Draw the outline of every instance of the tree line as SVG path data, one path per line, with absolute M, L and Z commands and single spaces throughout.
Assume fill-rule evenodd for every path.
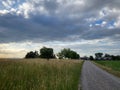
M 115 55 L 117 56 L 108 54 L 99 53 L 95 53 L 95 60 L 120 60 L 120 55 Z
M 79 59 L 80 57 L 80 55 L 76 52 L 68 48 L 65 48 L 60 51 L 56 56 L 54 53 L 54 52 L 53 48 L 50 48 L 44 47 L 40 49 L 40 53 L 39 55 L 38 51 L 31 51 L 26 54 L 25 58 L 43 58 L 48 59 L 48 60 L 53 58 L 66 59 Z
M 84 56 L 86 57 L 80 57 L 80 56 L 77 52 L 72 50 L 69 48 L 65 48 L 63 49 L 55 55 L 54 52 L 53 48 L 50 48 L 44 47 L 40 49 L 38 53 L 38 51 L 32 51 L 28 52 L 25 56 L 25 58 L 43 58 L 48 59 L 48 60 L 53 58 L 64 59 L 76 59 L 91 60 L 120 60 L 120 56 L 118 54 L 117 56 L 108 54 L 99 53 L 95 53 L 95 57 L 91 56 L 90 57 Z
M 91 56 L 89 57 L 85 56 L 87 57 L 84 57 L 84 59 L 89 60 L 120 60 L 120 55 L 115 55 L 105 54 L 98 52 L 100 53 L 95 53 L 95 57 Z

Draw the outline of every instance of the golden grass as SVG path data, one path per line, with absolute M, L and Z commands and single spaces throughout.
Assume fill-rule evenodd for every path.
M 32 59 L 14 60 L 9 60 L 5 59 L 7 60 L 0 60 L 0 90 L 76 90 L 78 89 L 78 85 L 79 81 L 80 73 L 82 65 L 82 61 L 78 60 L 49 60 L 49 61 L 42 59 Z

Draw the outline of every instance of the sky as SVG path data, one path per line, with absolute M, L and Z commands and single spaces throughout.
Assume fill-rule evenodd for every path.
M 120 55 L 120 0 L 2 0 L 0 3 L 0 58 L 23 58 L 27 52 L 31 51 L 38 50 L 44 46 L 53 48 L 55 53 L 58 53 L 61 49 L 66 48 L 70 48 L 74 50 L 80 54 L 80 56 L 90 55 L 94 55 L 94 53 L 99 52 L 107 53 L 109 54 Z

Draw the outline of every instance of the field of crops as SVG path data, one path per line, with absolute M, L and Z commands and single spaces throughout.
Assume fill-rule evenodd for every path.
M 42 60 L 36 59 L 34 60 L 30 59 L 32 60 L 27 59 L 29 60 L 0 60 L 0 90 L 76 90 L 78 89 L 78 85 L 79 81 L 81 68 L 82 64 L 82 61 L 74 60 L 52 60 L 48 61 L 46 60 Z
M 100 65 L 97 65 L 104 69 L 113 74 L 120 77 L 120 61 L 94 61 L 98 64 Z

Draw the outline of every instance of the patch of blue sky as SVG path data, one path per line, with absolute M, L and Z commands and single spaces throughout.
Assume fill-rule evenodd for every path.
M 0 10 L 3 10 L 4 8 L 3 4 L 2 3 L 1 1 L 0 4 Z
M 106 27 L 110 27 L 114 28 L 115 26 L 115 20 L 113 20 L 109 21 L 106 25 Z
M 90 25 L 94 26 L 99 25 L 100 25 L 105 21 L 101 19 L 102 20 L 97 20 L 91 23 Z
M 18 8 L 20 4 L 21 5 L 26 1 L 24 0 L 18 0 L 20 1 L 15 1 L 15 4 L 12 5 L 12 8 Z
M 95 24 L 102 24 L 104 20 L 98 20 L 93 23 Z
M 17 7 L 26 1 L 24 0 L 15 0 L 15 3 L 9 7 L 12 7 L 10 8 L 9 9 L 5 7 L 2 3 L 2 0 L 0 3 L 0 10 L 8 9 L 6 10 L 8 10 L 12 8 L 19 8 Z
M 20 1 L 16 2 L 15 6 L 18 6 L 24 3 L 25 2 L 27 1 L 25 0 L 18 0 Z
M 107 21 L 107 24 L 103 27 L 107 27 L 105 28 L 110 27 L 114 27 L 115 21 L 114 19 L 110 21 Z M 89 25 L 93 25 L 92 26 L 100 25 L 105 21 L 101 19 L 102 20 L 97 20 L 94 22 Z
M 114 26 L 115 20 L 111 20 L 108 24 L 111 26 Z

